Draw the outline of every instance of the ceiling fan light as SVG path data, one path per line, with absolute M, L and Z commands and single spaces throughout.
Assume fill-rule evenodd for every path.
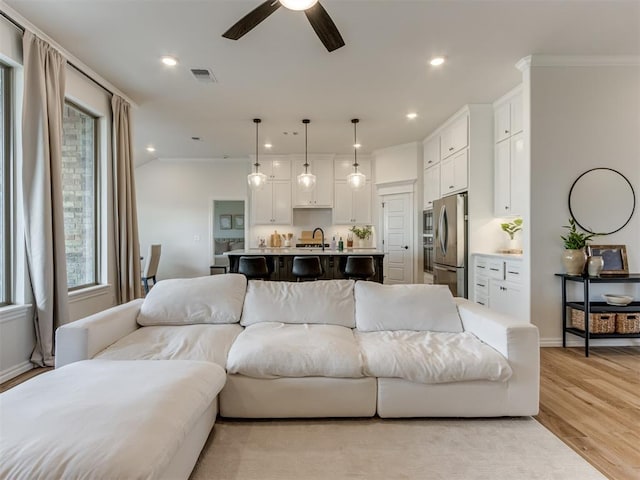
M 298 185 L 303 192 L 308 192 L 312 191 L 315 187 L 316 183 L 316 176 L 311 173 L 302 173 L 297 176 Z
M 260 172 L 254 172 L 249 174 L 247 178 L 249 186 L 252 190 L 261 190 L 267 182 L 267 176 Z
M 358 172 L 354 172 L 347 175 L 347 182 L 351 189 L 356 191 L 361 190 L 365 186 L 366 182 L 366 176 L 362 173 Z
M 306 10 L 310 8 L 316 4 L 319 0 L 280 0 L 280 4 L 285 7 L 291 10 L 300 11 Z

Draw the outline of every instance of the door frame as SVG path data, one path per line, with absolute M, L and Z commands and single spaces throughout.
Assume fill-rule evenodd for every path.
M 384 223 L 384 212 L 382 205 L 385 196 L 397 194 L 409 194 L 410 211 L 414 213 L 410 216 L 412 233 L 411 231 L 412 243 L 410 251 L 413 261 L 413 271 L 412 273 L 413 283 L 423 283 L 424 279 L 422 274 L 423 252 L 422 254 L 421 229 L 415 228 L 420 225 L 422 213 L 422 208 L 418 209 L 416 201 L 416 195 L 417 179 L 409 179 L 407 180 L 376 183 L 376 189 L 378 212 L 378 223 L 381 227 L 381 232 L 378 242 L 379 249 L 385 251 L 381 241 L 385 238 Z
M 215 249 L 215 243 L 214 245 L 215 237 L 214 233 L 215 227 L 215 201 L 244 201 L 244 232 L 245 246 L 248 238 L 249 228 L 249 204 L 248 206 L 249 201 L 246 195 L 244 196 L 211 197 L 209 199 L 209 243 L 210 265 L 214 265 L 215 257 L 214 253 Z

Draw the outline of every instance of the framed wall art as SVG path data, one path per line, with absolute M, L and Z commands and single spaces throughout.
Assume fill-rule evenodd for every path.
M 629 275 L 628 266 L 626 245 L 590 245 L 588 248 L 588 254 L 591 256 L 602 256 L 604 264 L 600 275 Z

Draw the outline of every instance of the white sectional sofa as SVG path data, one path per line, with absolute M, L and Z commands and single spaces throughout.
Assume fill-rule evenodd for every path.
M 302 283 L 250 281 L 240 274 L 224 275 L 158 282 L 144 300 L 136 300 L 60 327 L 56 333 L 56 369 L 3 394 L 2 416 L 14 418 L 10 434 L 0 436 L 0 452 L 13 452 L 0 469 L 0 477 L 39 478 L 43 471 L 56 471 L 61 477 L 92 478 L 99 457 L 100 478 L 188 478 L 217 416 L 246 418 L 325 417 L 479 417 L 535 415 L 538 410 L 539 380 L 538 330 L 463 299 L 454 299 L 446 286 L 412 285 L 384 286 L 376 283 L 333 280 Z M 38 398 L 52 392 L 60 398 L 46 413 L 46 424 L 34 423 L 26 412 L 39 411 Z M 69 419 L 82 418 L 76 429 L 68 429 Z M 83 448 L 86 437 L 101 448 Z M 140 457 L 163 459 L 139 463 Z M 137 425 L 129 435 L 127 428 L 132 421 Z M 139 446 L 150 450 L 138 455 Z M 64 436 L 66 444 L 54 441 Z
M 538 412 L 539 382 L 538 329 L 460 298 L 453 298 L 445 286 L 417 285 L 381 285 L 376 283 L 335 280 L 299 283 L 247 281 L 242 275 L 228 274 L 192 279 L 160 281 L 144 300 L 137 300 L 60 327 L 56 335 L 56 367 L 85 359 L 132 360 L 205 360 L 222 366 L 227 372 L 227 381 L 219 396 L 220 415 L 227 417 L 250 418 L 310 417 L 454 417 L 532 416 Z

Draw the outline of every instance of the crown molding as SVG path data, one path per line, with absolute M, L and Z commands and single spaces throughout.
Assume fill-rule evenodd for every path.
M 541 55 L 535 54 L 523 58 L 515 64 L 520 71 L 524 71 L 532 67 L 615 67 L 632 66 L 630 67 L 640 66 L 640 56 L 634 55 L 589 56 L 569 55 Z

